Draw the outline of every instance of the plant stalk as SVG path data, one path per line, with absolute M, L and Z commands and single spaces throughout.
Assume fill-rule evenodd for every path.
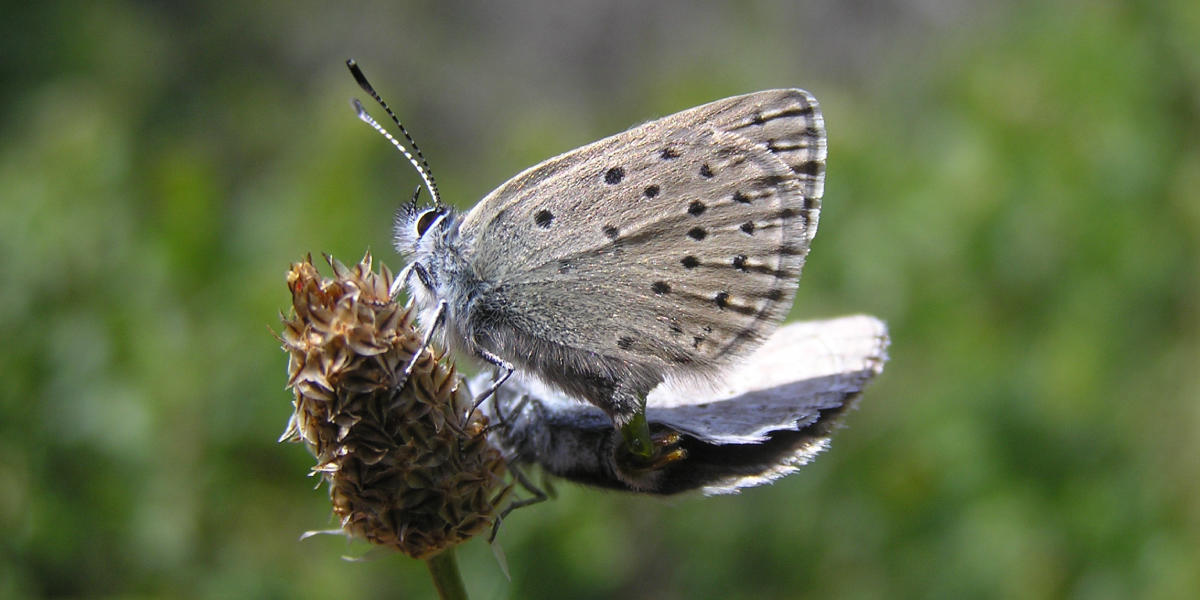
M 466 592 L 458 566 L 453 546 L 425 560 L 427 566 L 429 570 L 440 600 L 468 600 Z

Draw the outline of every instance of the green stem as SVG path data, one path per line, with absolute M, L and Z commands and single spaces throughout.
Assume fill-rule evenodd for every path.
M 626 451 L 638 458 L 645 460 L 651 459 L 654 455 L 653 443 L 643 407 L 621 430 Z
M 442 600 L 468 600 L 466 592 L 456 559 L 453 548 L 449 548 L 436 555 L 425 560 L 438 593 L 438 597 Z

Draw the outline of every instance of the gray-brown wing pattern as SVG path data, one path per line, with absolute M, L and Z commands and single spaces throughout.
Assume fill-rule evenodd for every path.
M 479 203 L 465 218 L 459 232 L 475 254 L 469 258 L 479 277 L 492 283 L 496 299 L 525 321 L 515 324 L 540 339 L 634 363 L 695 372 L 748 350 L 773 330 L 789 310 L 800 271 L 817 223 L 826 151 L 823 121 L 815 100 L 802 90 L 770 90 L 721 100 L 653 121 L 550 160 L 518 174 Z

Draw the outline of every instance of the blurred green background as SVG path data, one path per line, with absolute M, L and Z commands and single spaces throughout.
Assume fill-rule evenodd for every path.
M 422 563 L 389 554 L 354 563 L 338 559 L 366 551 L 332 536 L 297 542 L 302 531 L 332 527 L 325 487 L 314 491 L 304 448 L 274 443 L 290 411 L 282 354 L 269 332 L 289 300 L 282 277 L 288 265 L 311 250 L 354 261 L 368 248 L 396 269 L 389 242 L 390 216 L 418 182 L 401 157 L 354 117 L 347 99 L 360 94 L 342 62 L 354 56 L 422 144 L 446 197 L 464 208 L 527 165 L 651 118 L 725 96 L 771 87 L 803 86 L 821 99 L 831 137 L 825 209 L 792 317 L 809 319 L 863 311 L 884 317 L 892 326 L 892 360 L 827 453 L 797 475 L 737 497 L 655 500 L 558 485 L 559 499 L 513 514 L 500 535 L 513 578 L 507 582 L 486 544 L 476 539 L 459 551 L 472 598 L 1196 598 L 1200 591 L 1200 5 L 1192 0 L 988 3 L 941 0 L 837 2 L 402 2 L 348 7 L 308 0 L 292 4 L 34 3 L 6 8 L 0 39 L 0 598 L 424 598 L 433 593 Z

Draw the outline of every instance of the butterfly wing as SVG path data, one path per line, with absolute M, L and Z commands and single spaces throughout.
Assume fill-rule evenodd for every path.
M 775 431 L 802 429 L 816 423 L 826 411 L 841 410 L 876 376 L 882 372 L 889 342 L 886 325 L 876 317 L 856 315 L 827 320 L 795 322 L 780 328 L 761 346 L 731 369 L 718 385 L 697 390 L 661 385 L 648 396 L 648 418 L 708 442 L 719 444 L 760 443 Z
M 825 449 L 843 416 L 853 407 L 866 385 L 882 372 L 887 356 L 887 325 L 873 317 L 860 315 L 828 320 L 792 323 L 777 330 L 761 347 L 735 366 L 717 389 L 696 391 L 659 386 L 648 397 L 647 417 L 653 427 L 665 427 L 685 434 L 680 446 L 687 450 L 686 458 L 663 467 L 649 486 L 635 490 L 666 495 L 698 488 L 707 494 L 723 494 L 770 482 L 795 471 Z M 602 411 L 531 381 L 516 380 L 497 391 L 496 401 L 483 405 L 491 420 L 502 424 L 493 438 L 512 461 L 540 465 L 551 473 L 579 482 L 632 491 L 612 462 L 611 446 L 621 441 Z M 474 389 L 488 385 L 487 374 L 471 384 Z
M 623 364 L 642 365 L 663 373 L 702 373 L 757 345 L 788 313 L 802 266 L 816 228 L 825 167 L 826 141 L 822 117 L 814 97 L 800 89 L 764 91 L 720 100 L 656 120 L 557 157 L 526 170 L 492 192 L 465 217 L 459 229 L 478 277 L 490 283 L 490 302 L 511 316 L 509 326 L 528 337 Z

